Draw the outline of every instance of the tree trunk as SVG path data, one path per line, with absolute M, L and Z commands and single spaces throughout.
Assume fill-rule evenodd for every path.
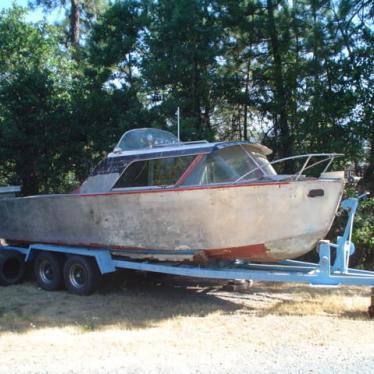
M 205 105 L 204 114 L 204 123 L 206 130 L 206 132 L 209 138 L 212 134 L 212 131 L 210 119 L 210 104 L 209 102 Z
M 22 183 L 22 192 L 23 196 L 37 195 L 39 192 L 39 180 L 35 172 L 28 169 L 26 170 L 22 169 L 24 173 L 21 177 Z
M 71 42 L 73 46 L 77 46 L 79 44 L 80 32 L 80 15 L 79 4 L 79 0 L 71 0 L 71 9 L 70 20 L 70 24 Z
M 194 118 L 196 134 L 199 139 L 205 136 L 206 129 L 202 129 L 201 112 L 200 104 L 199 81 L 199 70 L 196 53 L 194 53 L 192 71 L 192 90 L 191 94 L 192 98 L 192 114 Z
M 275 86 L 274 93 L 276 108 L 276 114 L 279 118 L 280 144 L 279 153 L 281 157 L 287 157 L 293 155 L 293 145 L 290 132 L 287 115 L 287 103 L 284 80 L 282 69 L 282 63 L 281 54 L 279 48 L 279 41 L 274 18 L 274 6 L 272 0 L 267 0 L 268 23 L 270 38 L 270 47 L 273 59 L 273 70 Z M 293 163 L 287 161 L 284 171 L 287 173 L 293 173 Z

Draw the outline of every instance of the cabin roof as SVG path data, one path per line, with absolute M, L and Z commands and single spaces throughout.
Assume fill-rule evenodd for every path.
M 257 143 L 251 143 L 247 141 L 216 142 L 211 143 L 201 141 L 203 142 L 182 142 L 159 147 L 138 149 L 111 152 L 108 156 L 109 158 L 118 157 L 134 157 L 144 155 L 167 155 L 170 153 L 177 153 L 181 155 L 189 154 L 210 153 L 215 150 L 240 145 L 247 145 L 254 149 L 252 150 L 266 156 L 272 153 L 272 150 L 265 146 Z
M 172 157 L 202 154 L 208 154 L 216 150 L 241 145 L 245 145 L 251 147 L 250 151 L 257 152 L 266 156 L 267 155 L 271 154 L 271 150 L 265 146 L 243 141 L 236 141 L 234 142 L 220 142 L 210 143 L 206 142 L 202 143 L 177 143 L 165 146 L 159 147 L 121 151 L 113 152 L 109 154 L 107 158 L 101 161 L 94 170 L 91 175 L 92 176 L 100 174 L 119 173 L 131 162 L 137 160 L 144 160 L 152 158 Z
M 125 132 L 112 152 L 107 157 L 112 157 L 131 156 L 143 154 L 149 154 L 161 152 L 172 152 L 179 151 L 183 154 L 188 150 L 200 151 L 202 153 L 207 153 L 214 150 L 241 144 L 251 144 L 247 142 L 216 142 L 210 143 L 205 140 L 183 142 L 178 139 L 173 133 L 163 130 L 155 128 L 137 128 Z M 253 148 L 258 152 L 267 155 L 271 153 L 271 150 L 259 144 L 252 144 Z
M 137 160 L 142 160 L 154 158 L 170 157 L 185 156 L 201 154 L 208 154 L 216 150 L 241 145 L 245 145 L 250 148 L 249 150 L 253 152 L 257 152 L 266 156 L 273 152 L 265 146 L 244 141 L 224 142 L 214 142 L 210 143 L 206 141 L 182 142 L 171 133 L 163 130 L 151 128 L 140 128 L 131 130 L 124 133 L 116 146 L 106 159 L 102 160 L 96 167 L 91 175 L 92 176 L 100 174 L 119 173 L 131 162 Z

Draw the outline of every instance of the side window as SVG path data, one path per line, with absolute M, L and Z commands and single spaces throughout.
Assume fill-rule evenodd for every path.
M 257 168 L 257 166 L 249 156 L 244 152 L 242 148 L 238 147 L 230 147 L 217 152 L 223 159 L 226 165 L 228 165 L 234 172 L 231 180 L 234 180 L 240 177 L 246 173 Z M 262 178 L 262 172 L 258 169 L 248 175 L 248 178 Z
M 131 164 L 125 171 L 121 176 L 113 188 L 137 187 L 146 186 L 148 185 L 148 180 L 149 168 L 148 161 L 136 161 Z
M 268 160 L 265 156 L 254 152 L 252 152 L 253 156 L 255 157 L 257 162 L 261 165 L 262 169 L 265 173 L 267 175 L 275 175 L 277 174 L 275 170 Z
M 117 182 L 114 187 L 114 189 L 119 188 L 138 187 L 175 185 L 175 184 L 192 161 L 195 156 L 185 156 L 181 157 L 174 157 L 149 160 L 135 161 L 126 169 Z
M 185 180 L 183 184 L 184 186 L 197 185 L 206 185 L 212 183 L 220 183 L 229 181 L 234 180 L 239 177 L 235 171 L 230 166 L 226 164 L 224 159 L 219 154 L 215 153 L 216 154 L 210 154 L 204 157 L 204 158 L 190 176 Z

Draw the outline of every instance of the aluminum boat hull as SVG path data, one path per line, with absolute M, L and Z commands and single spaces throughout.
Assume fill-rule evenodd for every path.
M 342 195 L 344 181 L 337 179 L 314 179 L 312 180 L 182 188 L 142 190 L 111 193 L 93 194 L 49 195 L 0 200 L 0 237 L 8 241 L 28 243 L 47 243 L 110 249 L 116 254 L 131 257 L 181 261 L 194 259 L 201 255 L 221 259 L 243 259 L 255 261 L 275 261 L 296 258 L 313 249 L 319 239 L 324 238 L 331 226 Z

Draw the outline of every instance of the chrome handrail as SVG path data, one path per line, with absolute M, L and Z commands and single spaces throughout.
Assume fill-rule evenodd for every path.
M 300 170 L 290 176 L 295 176 L 295 180 L 299 179 L 304 171 L 324 162 L 329 161 L 325 168 L 321 173 L 320 176 L 327 171 L 334 159 L 338 157 L 344 156 L 344 154 L 336 153 L 310 153 L 301 155 L 291 156 L 275 160 L 269 163 L 272 165 L 282 162 L 290 160 L 303 158 L 307 158 Z M 234 181 L 235 184 L 240 181 L 250 174 L 260 169 L 262 172 L 263 170 L 261 166 L 257 166 L 257 167 L 247 172 Z M 322 160 L 320 160 L 310 165 L 308 165 L 312 157 L 326 157 Z

